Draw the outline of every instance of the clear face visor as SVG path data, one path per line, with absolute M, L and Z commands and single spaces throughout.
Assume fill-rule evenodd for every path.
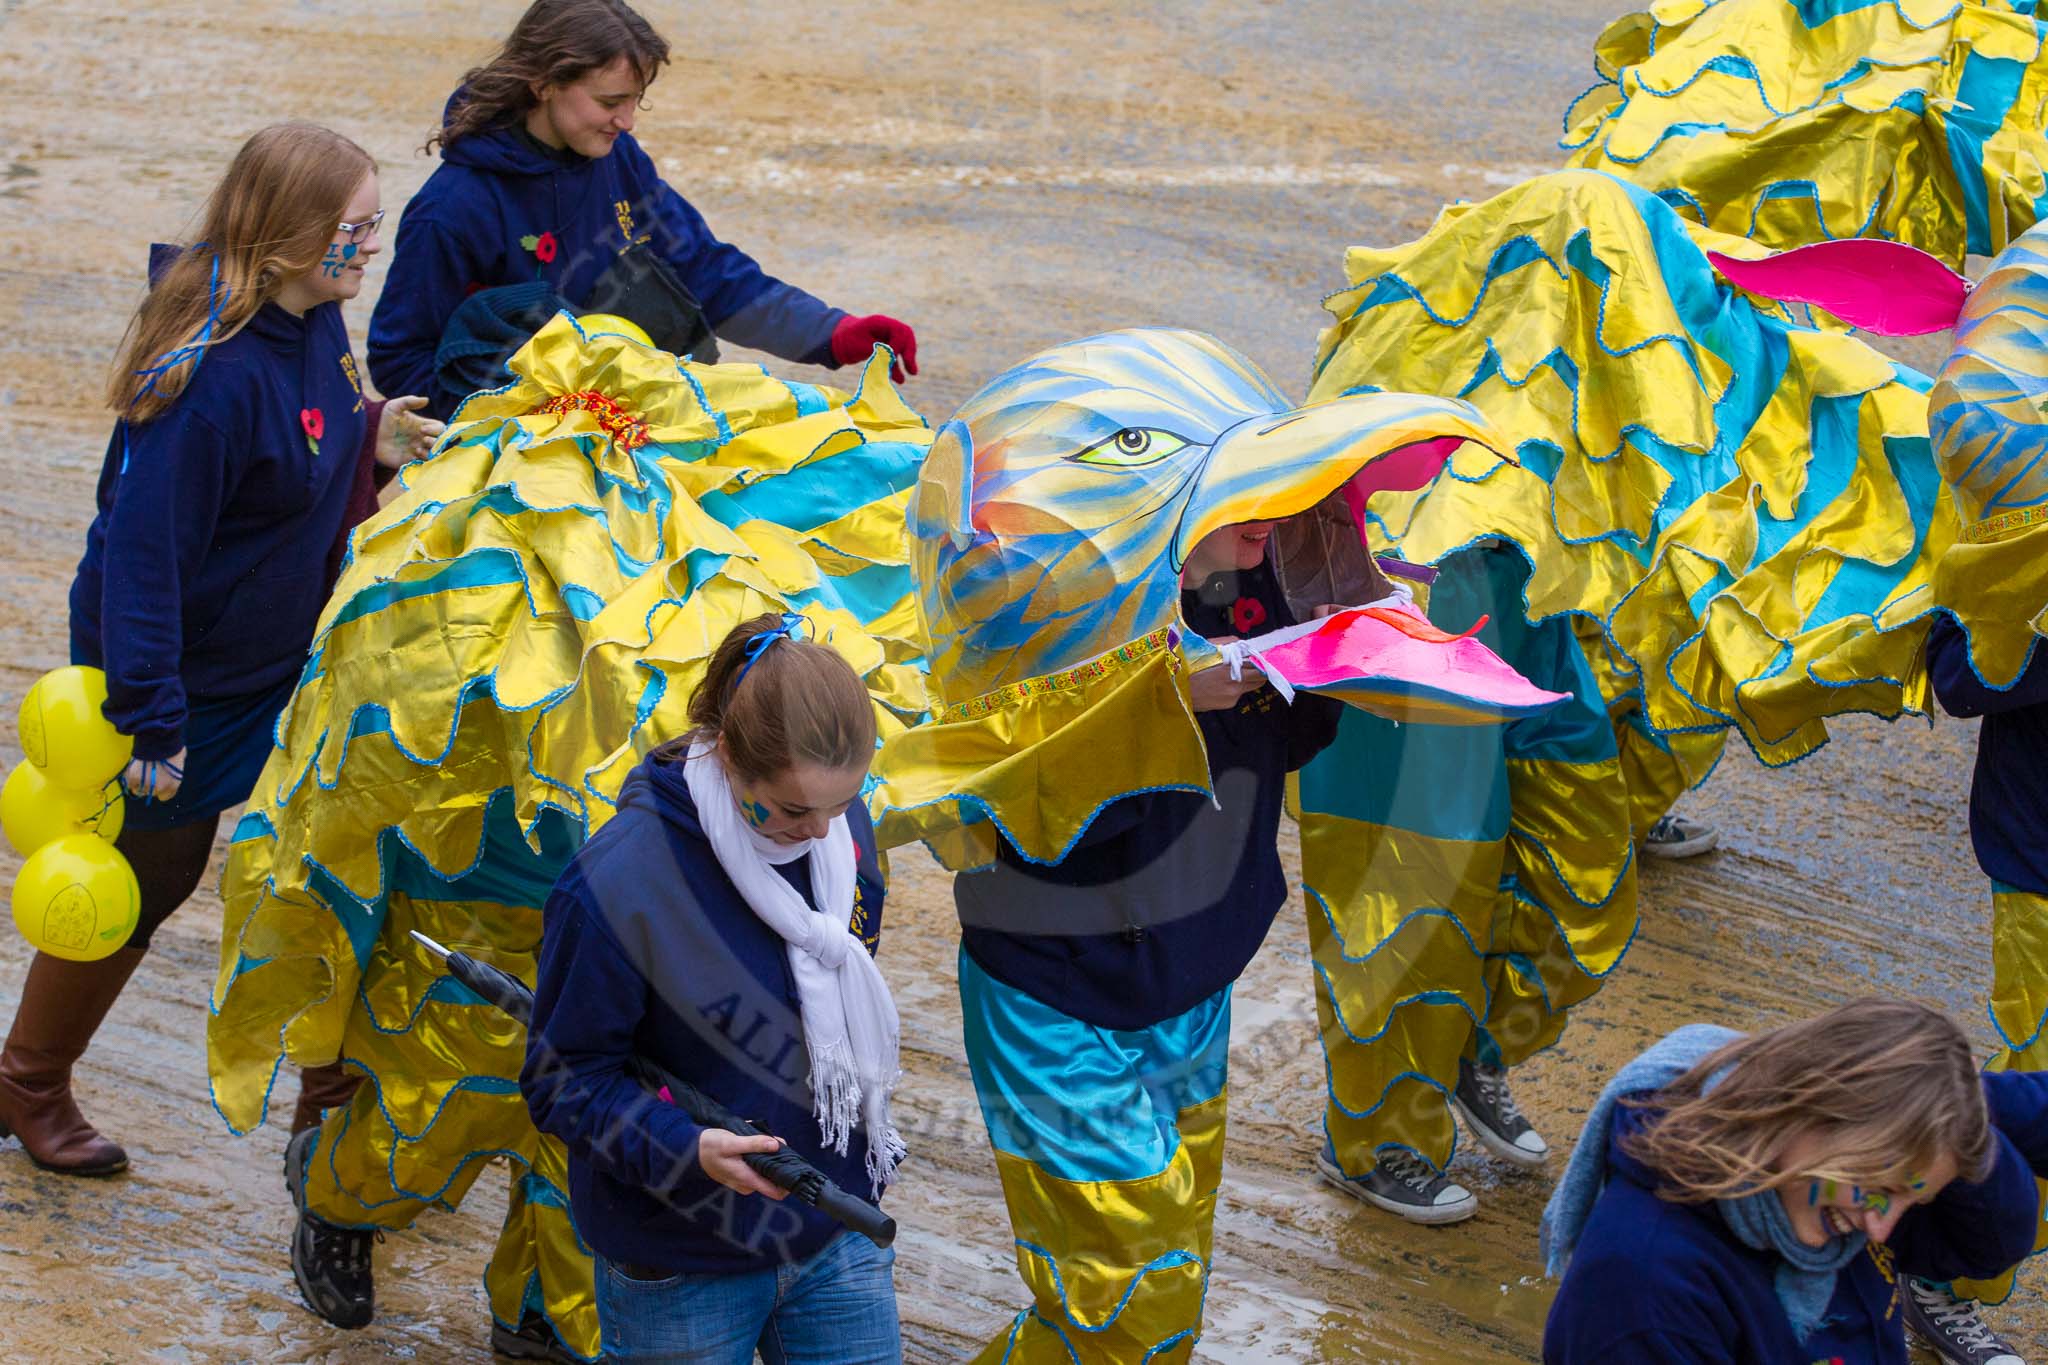
M 1311 620 L 1316 608 L 1328 604 L 1361 605 L 1382 599 L 1393 591 L 1392 584 L 1374 560 L 1360 534 L 1341 489 L 1329 495 L 1310 510 L 1280 522 L 1275 528 L 1268 554 L 1281 589 L 1296 620 Z

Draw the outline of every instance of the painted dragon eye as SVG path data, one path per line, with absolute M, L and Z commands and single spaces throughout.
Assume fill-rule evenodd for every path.
M 1187 439 L 1165 430 L 1132 427 L 1123 429 L 1070 457 L 1075 462 L 1109 468 L 1134 468 L 1153 464 L 1186 448 L 1190 443 Z

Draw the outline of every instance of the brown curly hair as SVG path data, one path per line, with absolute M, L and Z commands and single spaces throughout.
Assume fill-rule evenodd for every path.
M 644 90 L 669 60 L 669 45 L 642 16 L 620 0 L 534 0 L 496 55 L 464 76 L 457 102 L 422 150 L 430 155 L 438 143 L 443 149 L 465 137 L 517 119 L 535 106 L 534 86 L 566 85 L 625 56 L 638 72 Z

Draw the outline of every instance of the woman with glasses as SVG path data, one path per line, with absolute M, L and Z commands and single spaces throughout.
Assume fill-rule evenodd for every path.
M 716 238 L 700 214 L 664 181 L 631 133 L 645 90 L 668 60 L 669 44 L 623 0 L 535 0 L 494 58 L 465 76 L 427 150 L 439 145 L 442 162 L 407 205 L 397 233 L 393 265 L 373 315 L 367 346 L 371 375 L 384 391 L 427 393 L 432 413 L 445 419 L 470 392 L 507 383 L 503 361 L 558 310 L 622 315 L 639 325 L 663 349 L 708 363 L 716 360 L 718 338 L 802 363 L 834 367 L 865 361 L 879 342 L 895 350 L 897 382 L 916 372 L 916 338 L 910 326 L 886 315 L 855 317 L 767 274 L 747 253 Z
M 71 1097 L 70 1071 L 147 950 L 154 930 L 193 892 L 206 868 L 221 813 L 249 796 L 269 752 L 273 723 L 304 666 L 315 626 L 341 562 L 347 528 L 376 508 L 376 489 L 401 463 L 425 453 L 441 425 L 411 415 L 425 400 L 369 401 L 360 384 L 340 308 L 360 291 L 365 263 L 379 250 L 376 163 L 354 143 L 320 126 L 288 122 L 259 131 L 242 148 L 209 199 L 196 241 L 152 250 L 149 290 L 129 326 L 107 389 L 116 420 L 97 489 L 97 511 L 70 594 L 71 661 L 105 670 L 107 719 L 133 740 L 124 825 L 117 842 L 140 882 L 140 919 L 127 945 L 104 960 L 79 963 L 36 954 L 0 1062 L 0 1131 L 16 1136 L 38 1166 L 64 1174 L 107 1177 L 127 1168 L 126 1152 L 87 1123 Z M 343 1084 L 337 1067 L 307 1073 L 303 1110 Z

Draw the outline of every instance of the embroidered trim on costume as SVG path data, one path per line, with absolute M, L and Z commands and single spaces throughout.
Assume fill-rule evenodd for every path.
M 1048 695 L 1091 683 L 1164 651 L 1169 653 L 1169 668 L 1177 673 L 1182 665 L 1178 652 L 1179 632 L 1172 627 L 1165 627 L 1077 666 L 1012 683 L 967 701 L 944 708 L 935 718 L 941 723 L 979 719 L 1036 696 Z
M 2048 507 L 2029 507 L 2012 511 L 1979 521 L 1964 530 L 1960 538 L 1967 543 L 1980 544 L 2001 539 L 2011 533 L 2035 525 L 2048 525 Z
M 640 419 L 616 399 L 593 389 L 559 395 L 548 400 L 533 411 L 537 415 L 562 415 L 579 410 L 588 411 L 619 448 L 630 451 L 646 444 L 651 438 L 644 420 Z

